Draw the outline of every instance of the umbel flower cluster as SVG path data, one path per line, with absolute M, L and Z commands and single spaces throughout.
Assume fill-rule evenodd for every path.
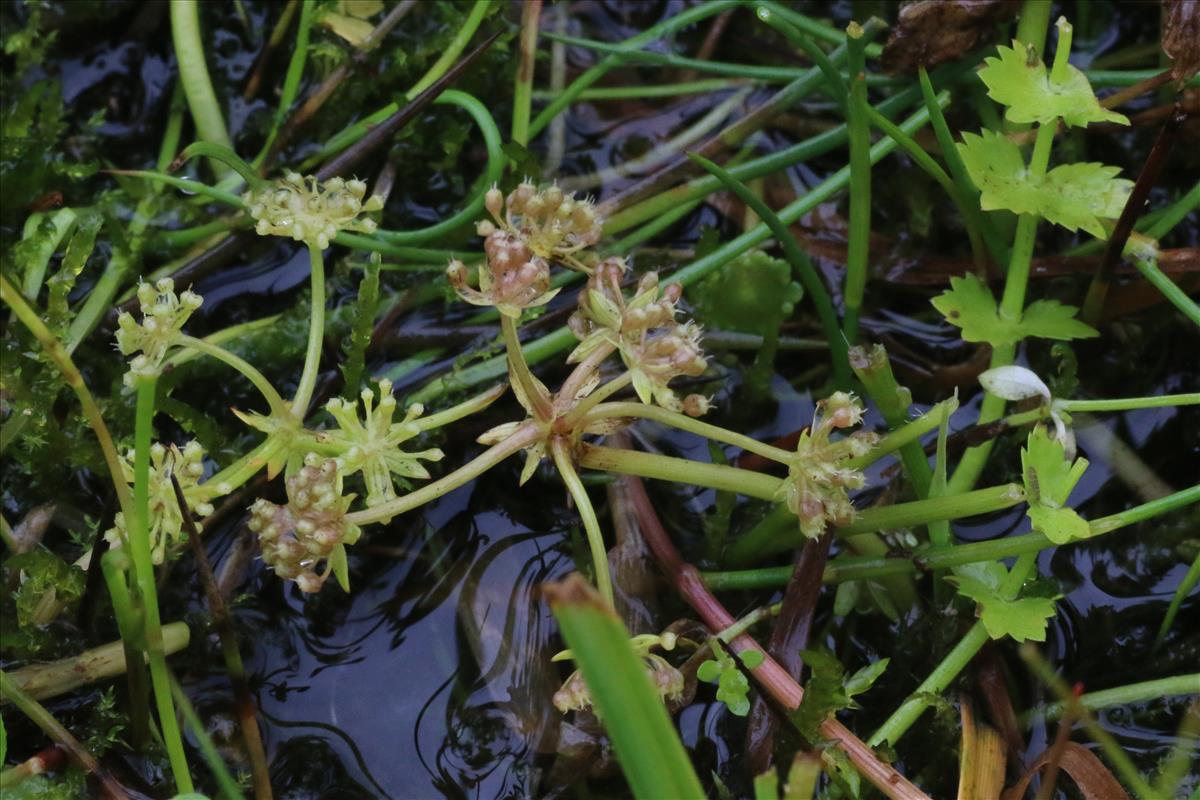
M 116 336 L 117 347 L 123 355 L 135 355 L 124 377 L 125 384 L 133 388 L 139 379 L 158 375 L 168 350 L 176 343 L 187 320 L 203 302 L 201 296 L 189 290 L 177 295 L 174 290 L 174 282 L 168 277 L 153 283 L 141 283 L 136 291 L 143 320 L 137 323 L 129 312 L 124 312 L 119 315 Z
M 495 221 L 480 221 L 476 230 L 484 239 L 485 259 L 477 271 L 479 290 L 470 287 L 468 268 L 458 259 L 451 261 L 447 269 L 448 280 L 464 301 L 477 305 L 496 307 L 503 314 L 516 319 L 524 309 L 545 305 L 559 290 L 550 288 L 551 263 L 556 262 L 577 270 L 587 271 L 588 267 L 578 256 L 581 251 L 599 241 L 603 230 L 590 200 L 577 200 L 554 185 L 538 191 L 531 183 L 523 182 L 505 198 L 497 187 L 487 191 L 484 204 Z
M 365 182 L 356 179 L 346 180 L 336 177 L 322 183 L 314 177 L 291 172 L 282 179 L 249 189 L 243 194 L 242 199 L 255 222 L 257 234 L 289 237 L 322 250 L 326 250 L 339 232 L 350 231 L 372 234 L 378 226 L 372 218 L 359 217 L 361 213 L 379 211 L 383 206 L 383 200 L 377 196 L 364 200 L 367 187 Z
M 440 461 L 444 454 L 437 448 L 411 453 L 400 449 L 399 445 L 423 431 L 416 421 L 423 413 L 423 406 L 416 404 L 409 407 L 403 421 L 392 421 L 398 403 L 392 393 L 392 381 L 383 378 L 378 385 L 379 403 L 375 405 L 375 393 L 366 388 L 360 394 L 363 411 L 361 420 L 355 403 L 338 398 L 331 399 L 325 407 L 339 427 L 321 433 L 318 438 L 338 451 L 337 464 L 342 475 L 348 476 L 361 471 L 367 488 L 366 504 L 370 507 L 397 497 L 392 475 L 404 478 L 428 479 L 430 474 L 420 460 Z
M 342 478 L 335 459 L 323 459 L 315 454 L 309 454 L 302 469 L 286 479 L 288 502 L 284 507 L 260 498 L 250 508 L 249 529 L 257 534 L 264 561 L 279 577 L 295 581 L 303 592 L 318 592 L 331 572 L 335 550 L 354 543 L 360 535 L 360 528 L 346 522 L 345 516 L 354 496 L 342 496 Z
M 682 403 L 667 384 L 676 377 L 702 375 L 708 367 L 700 345 L 701 329 L 693 322 L 678 323 L 676 305 L 683 292 L 679 283 L 660 288 L 657 273 L 647 273 L 642 277 L 632 298 L 626 301 L 620 286 L 629 267 L 623 258 L 609 258 L 597 265 L 585 289 L 579 296 L 579 307 L 569 320 L 569 328 L 581 341 L 568 359 L 572 362 L 581 361 L 598 348 L 607 344 L 616 348 L 630 373 L 634 389 L 643 403 L 655 402 L 671 410 L 703 413 L 708 404 L 698 396 Z
M 176 478 L 195 517 L 206 517 L 214 511 L 209 499 L 214 493 L 223 494 L 220 486 L 212 487 L 198 483 L 204 472 L 204 451 L 197 441 L 190 441 L 180 450 L 177 446 L 154 443 L 150 449 L 149 498 L 149 536 L 153 563 L 160 564 L 168 557 L 184 547 L 186 543 L 182 514 L 179 508 L 171 479 L 172 475 Z M 106 531 L 105 538 L 112 547 L 122 547 L 129 537 L 128 522 L 121 511 L 115 515 L 113 527 Z M 134 481 L 134 451 L 129 451 L 121 461 L 124 481 L 132 485 Z M 201 525 L 197 520 L 196 529 L 201 531 Z
M 673 650 L 678 640 L 674 633 L 659 634 L 643 634 L 631 637 L 630 643 L 636 655 L 640 657 L 653 686 L 665 701 L 678 701 L 682 696 L 685 685 L 683 674 L 662 656 L 651 651 L 656 647 L 669 651 Z M 591 709 L 593 702 L 590 692 L 580 672 L 575 669 L 551 699 L 559 712 L 565 714 L 572 710 L 579 711 Z M 552 660 L 557 661 L 572 659 L 571 650 L 566 650 L 555 655 Z
M 839 391 L 818 403 L 812 426 L 801 435 L 789 466 L 789 473 L 776 498 L 776 502 L 785 502 L 790 511 L 798 517 L 801 532 L 808 538 L 818 538 L 829 525 L 843 526 L 854 520 L 855 510 L 848 496 L 848 491 L 862 488 L 865 484 L 864 474 L 850 465 L 849 461 L 866 455 L 878 441 L 878 435 L 872 432 L 858 431 L 835 440 L 831 438 L 834 431 L 847 429 L 861 423 L 863 410 L 859 399 L 852 394 Z

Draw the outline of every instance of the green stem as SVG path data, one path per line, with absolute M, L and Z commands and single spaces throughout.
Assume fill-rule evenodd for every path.
M 155 400 L 156 380 L 143 378 L 137 385 L 137 410 L 135 423 L 134 514 L 128 542 L 136 576 L 138 602 L 141 603 L 152 685 L 162 733 L 177 791 L 184 794 L 192 792 L 193 788 L 172 698 L 165 658 L 164 642 L 159 610 L 149 534 L 149 489 L 150 455 Z
M 1194 324 L 1200 327 L 1200 305 L 1174 283 L 1169 276 L 1164 273 L 1153 259 L 1141 257 L 1135 257 L 1131 259 L 1134 265 L 1144 278 L 1156 288 L 1172 305 L 1189 319 Z
M 580 93 L 595 83 L 609 71 L 623 62 L 620 54 L 610 54 L 574 80 L 545 108 L 530 123 L 529 134 L 531 138 L 541 132 L 553 119 L 573 102 Z M 730 9 L 736 8 L 741 0 L 715 0 L 715 1 L 690 8 L 674 15 L 620 44 L 625 48 L 639 47 L 663 36 Z
M 178 340 L 178 345 L 183 348 L 188 348 L 217 359 L 236 370 L 249 380 L 259 391 L 267 402 L 272 414 L 287 413 L 288 405 L 265 376 L 256 368 L 248 362 L 222 347 L 204 340 L 182 334 Z
M 296 40 L 289 63 L 284 82 L 268 135 L 259 153 L 252 162 L 252 166 L 257 170 L 262 167 L 278 135 L 283 122 L 298 94 L 300 84 L 302 79 L 309 47 L 309 42 L 313 13 L 316 3 L 312 0 L 302 0 Z
M 232 148 L 232 142 L 228 134 L 221 108 L 214 90 L 205 60 L 206 48 L 201 37 L 199 18 L 199 5 L 197 0 L 171 0 L 170 11 L 173 43 L 181 82 L 199 139 Z M 219 178 L 225 178 L 231 170 L 213 160 L 212 167 Z
M 96 403 L 81 374 L 64 346 L 52 333 L 37 313 L 5 276 L 0 275 L 0 301 L 9 306 L 15 316 L 31 333 L 60 372 L 65 382 L 76 394 L 88 423 L 97 439 L 113 482 L 119 505 L 127 520 L 133 518 L 133 505 L 124 476 L 124 472 L 111 435 Z
M 858 512 L 853 522 L 835 530 L 839 537 L 919 526 L 935 521 L 965 518 L 1008 508 L 1025 500 L 1024 490 L 1018 485 L 1010 483 L 976 490 L 955 496 L 934 497 L 903 503 L 869 508 Z M 731 546 L 726 560 L 731 566 L 738 567 L 746 565 L 766 555 L 791 549 L 803 543 L 803 536 L 795 529 L 794 518 L 784 506 L 779 506 Z
M 135 610 L 129 593 L 128 582 L 130 559 L 124 549 L 109 549 L 101 558 L 101 569 L 114 611 L 125 659 L 127 684 L 129 695 L 129 715 L 131 726 L 131 742 L 135 748 L 145 747 L 149 743 L 150 720 L 148 675 L 143 654 L 145 647 L 141 616 Z M 168 638 L 164 627 L 164 647 L 167 647 Z
M 1021 214 L 1018 219 L 1004 290 L 999 308 L 1000 317 L 1011 320 L 1020 320 L 1025 304 L 1025 298 L 1039 220 L 1035 214 Z M 975 485 L 991 452 L 993 441 L 968 449 L 963 455 L 948 483 L 948 492 L 952 495 L 965 491 Z M 1057 125 L 1038 125 L 1033 152 L 1030 160 L 1029 171 L 1032 178 L 1040 180 L 1045 174 Z M 989 393 L 983 397 L 977 424 L 986 424 L 1002 418 L 1007 401 Z M 1011 365 L 1016 352 L 1015 343 L 994 346 L 989 368 Z
M 33 698 L 20 689 L 5 671 L 0 671 L 0 697 L 9 700 L 31 721 L 51 739 L 63 747 L 72 760 L 76 762 L 84 771 L 96 776 L 102 785 L 107 796 L 116 798 L 129 797 L 128 793 L 104 770 L 94 757 L 52 714 Z
M 555 438 L 551 443 L 551 453 L 556 466 L 572 498 L 583 523 L 590 549 L 597 585 L 601 595 L 610 608 L 615 608 L 612 581 L 609 568 L 607 551 L 598 519 L 587 492 L 576 471 L 566 441 L 561 438 Z
M 592 88 L 580 92 L 575 99 L 582 102 L 636 99 L 671 98 L 686 94 L 706 93 L 731 89 L 744 85 L 748 81 L 740 79 L 713 78 L 658 85 L 636 85 Z M 559 94 L 548 90 L 532 92 L 533 99 L 544 100 L 553 100 Z
M 478 219 L 484 207 L 486 189 L 500 181 L 507 163 L 507 157 L 503 150 L 502 136 L 493 118 L 484 104 L 470 94 L 449 88 L 433 101 L 435 105 L 454 105 L 466 111 L 472 118 L 482 134 L 487 154 L 487 164 L 484 172 L 472 192 L 474 198 L 457 213 L 433 225 L 413 231 L 403 231 L 377 230 L 376 236 L 393 245 L 414 245 L 441 239 L 465 225 Z
M 711 161 L 696 154 L 690 154 L 690 158 L 719 180 L 751 209 L 771 232 L 782 247 L 786 258 L 800 279 L 813 302 L 830 346 L 833 371 L 837 385 L 844 388 L 849 386 L 850 376 L 846 340 L 838 326 L 837 316 L 826 288 L 806 254 L 801 250 L 781 219 L 748 187 Z
M 1130 757 L 1111 734 L 1104 728 L 1082 704 L 1071 688 L 1050 666 L 1031 644 L 1027 643 L 1021 647 L 1020 655 L 1042 681 L 1048 684 L 1077 721 L 1086 731 L 1125 782 L 1140 800 L 1152 800 L 1159 797 L 1158 793 L 1143 779 Z
M 325 326 L 325 285 L 323 252 L 313 245 L 309 244 L 311 271 L 311 297 L 309 333 L 303 369 L 291 407 L 292 415 L 301 420 L 306 416 L 315 386 L 320 367 L 320 362 Z
M 586 414 L 586 424 L 602 419 L 631 417 L 651 420 L 710 439 L 728 444 L 777 462 L 788 465 L 795 453 L 766 444 L 747 436 L 662 408 L 635 402 L 614 402 L 601 404 Z
M 783 482 L 772 476 L 718 464 L 705 463 L 644 452 L 586 444 L 580 446 L 578 461 L 580 465 L 591 469 L 688 484 L 738 493 L 750 497 L 772 500 Z
M 851 367 L 890 429 L 895 432 L 906 424 L 911 402 L 911 393 L 897 382 L 891 367 L 886 351 L 882 345 L 876 345 L 868 349 L 860 347 L 852 348 L 849 353 Z M 932 479 L 932 471 L 919 441 L 914 440 L 900 448 L 901 460 L 910 483 L 916 496 L 921 499 L 928 495 Z
M 460 56 L 481 24 L 492 3 L 492 0 L 476 0 L 459 30 L 438 59 L 414 86 L 406 94 L 406 99 L 411 100 L 424 91 L 445 74 Z
M 1078 701 L 1081 707 L 1090 711 L 1094 711 L 1114 706 L 1154 701 L 1167 697 L 1189 695 L 1200 693 L 1200 673 L 1193 673 L 1130 684 L 1110 689 L 1086 693 L 1079 696 Z M 1035 719 L 1053 721 L 1061 718 L 1066 708 L 1065 703 L 1057 702 L 1042 707 L 1033 709 L 1021 715 L 1019 721 L 1025 726 Z
M 505 440 L 493 446 L 466 464 L 442 478 L 406 495 L 369 508 L 346 515 L 346 522 L 360 526 L 387 520 L 434 500 L 476 478 L 508 457 L 535 443 L 543 434 L 539 427 L 531 424 L 520 427 Z
M 849 48 L 849 86 L 846 111 L 849 141 L 849 161 L 850 175 L 848 245 L 844 291 L 845 308 L 843 326 L 846 340 L 851 344 L 858 342 L 859 320 L 867 280 L 871 221 L 871 174 L 869 121 L 865 77 L 865 61 L 860 27 L 852 23 L 848 40 Z
M 1153 650 L 1158 650 L 1164 641 L 1184 601 L 1193 588 L 1200 583 L 1200 553 L 1198 553 L 1184 577 L 1177 587 L 1175 592 L 1164 615 L 1154 640 Z
M 513 141 L 524 147 L 529 142 L 529 125 L 531 112 L 532 87 L 535 70 L 539 20 L 542 8 L 542 0 L 530 0 L 523 4 L 519 42 L 519 58 L 514 83 L 512 122 L 511 134 Z
M 930 675 L 881 726 L 868 742 L 874 745 L 887 741 L 894 745 L 930 705 L 928 698 L 942 692 L 967 665 L 989 637 L 982 623 L 978 621 Z M 1115 530 L 1200 501 L 1200 483 L 1189 488 L 1118 513 L 1089 522 L 1090 538 L 1108 533 Z M 1021 587 L 1036 565 L 1036 554 L 1026 553 L 1019 556 L 1001 588 L 1001 594 L 1006 599 L 1015 599 Z
M 1182 394 L 1091 400 L 1054 400 L 1052 404 L 1053 408 L 1073 413 L 1082 412 L 1105 412 L 1164 407 L 1171 407 L 1200 404 L 1200 393 L 1186 393 Z
M 866 580 L 898 575 L 915 575 L 926 569 L 939 570 L 962 565 L 997 560 L 1043 550 L 1056 546 L 1039 532 L 995 540 L 959 545 L 951 549 L 929 546 L 918 548 L 907 558 L 879 556 L 842 556 L 832 560 L 823 572 L 823 582 L 833 584 L 859 580 Z M 701 573 L 705 582 L 713 591 L 772 589 L 784 586 L 791 577 L 793 566 L 783 566 Z
M 510 376 L 510 382 L 520 389 L 530 406 L 530 413 L 543 422 L 548 422 L 555 416 L 550 399 L 543 392 L 539 383 L 532 373 L 525 359 L 519 339 L 517 320 L 507 315 L 501 315 L 501 330 L 507 352 Z
M 201 755 L 214 777 L 222 798 L 229 800 L 245 800 L 237 781 L 230 772 L 213 742 L 208 730 L 197 714 L 189 699 L 172 675 L 171 680 L 171 689 L 187 726 L 191 731 Z
M 958 195 L 970 213 L 964 215 L 964 222 L 974 223 L 992 259 L 997 265 L 1008 262 L 1008 247 L 1001 239 L 989 216 L 982 214 L 979 202 L 980 193 L 971 180 L 944 116 L 936 93 L 927 71 L 922 66 L 919 70 L 920 85 L 925 105 L 930 114 L 932 128 Z

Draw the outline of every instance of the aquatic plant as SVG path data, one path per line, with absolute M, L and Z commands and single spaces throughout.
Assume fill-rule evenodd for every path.
M 879 26 L 851 24 L 843 33 L 767 0 L 753 17 L 812 58 L 815 66 L 733 64 L 651 51 L 641 45 L 740 6 L 720 0 L 689 7 L 619 46 L 552 33 L 548 38 L 605 54 L 533 115 L 540 2 L 523 8 L 510 144 L 476 95 L 445 88 L 487 50 L 458 59 L 492 11 L 488 0 L 473 3 L 403 97 L 359 118 L 358 109 L 314 117 L 409 10 L 364 4 L 289 4 L 280 25 L 296 16 L 298 39 L 256 157 L 238 156 L 205 65 L 196 2 L 181 0 L 170 9 L 182 86 L 154 170 L 116 172 L 123 200 L 31 214 L 0 285 L 11 322 L 4 333 L 2 449 L 45 492 L 55 453 L 72 469 L 108 470 L 116 506 L 79 547 L 78 567 L 42 548 L 5 560 L 20 646 L 35 654 L 83 598 L 85 567 L 98 564 L 121 638 L 96 665 L 123 654 L 133 745 L 143 751 L 156 729 L 178 793 L 194 789 L 178 710 L 223 793 L 242 792 L 166 663 L 188 628 L 159 619 L 159 579 L 190 543 L 211 600 L 222 602 L 198 539 L 209 520 L 232 511 L 255 537 L 264 567 L 318 609 L 330 575 L 348 593 L 355 565 L 393 551 L 361 542 L 492 470 L 530 494 L 565 494 L 582 530 L 576 576 L 543 587 L 575 667 L 549 701 L 583 731 L 602 724 L 635 796 L 701 796 L 706 790 L 669 717 L 701 683 L 715 684 L 715 700 L 762 732 L 768 697 L 804 746 L 788 782 L 830 796 L 861 796 L 864 780 L 889 797 L 926 797 L 887 753 L 988 643 L 1046 641 L 1062 593 L 1037 575 L 1039 552 L 1097 538 L 1196 503 L 1196 486 L 1098 517 L 1071 497 L 1090 465 L 1074 453 L 1078 414 L 1198 404 L 1197 394 L 1089 399 L 1074 396 L 1081 381 L 1043 371 L 1037 339 L 1071 343 L 1105 336 L 1105 327 L 1052 296 L 1027 299 L 1040 220 L 1106 240 L 1144 195 L 1114 167 L 1085 161 L 1049 165 L 1058 129 L 1131 122 L 1097 99 L 1086 74 L 1069 63 L 1072 29 L 1063 19 L 1050 66 L 1040 56 L 1049 20 L 1045 4 L 1026 2 L 1013 44 L 995 47 L 975 74 L 970 56 L 915 81 L 867 75 Z M 884 329 L 870 318 L 875 202 L 887 194 L 876 163 L 899 147 L 954 207 L 971 262 L 922 312 L 957 342 L 985 347 L 978 416 L 955 396 L 918 408 L 884 348 L 855 346 Z M 614 173 L 555 176 L 527 146 L 573 101 L 677 92 L 682 87 L 593 87 L 615 65 L 641 62 L 723 73 L 758 87 L 783 81 L 767 102 L 712 136 L 732 101 L 620 173 L 627 176 L 693 145 L 694 179 L 684 158 L 601 203 L 568 187 L 603 185 Z M 420 230 L 388 230 L 389 171 L 368 186 L 365 156 L 432 103 L 466 115 L 482 136 L 487 163 L 458 211 Z M 259 235 L 300 243 L 309 263 L 307 308 L 209 333 L 196 268 L 143 270 L 143 253 L 239 251 Z M 595 477 L 627 493 L 640 536 L 690 619 L 676 626 L 626 629 L 618 558 L 590 483 Z M 379 316 L 453 297 L 477 309 L 468 326 L 498 325 L 496 338 L 474 353 L 430 345 L 373 382 Z M 867 614 L 911 621 L 913 644 L 863 666 L 854 647 L 834 653 L 808 645 L 823 583 L 841 584 L 832 604 L 836 618 Z M 822 350 L 802 384 L 815 409 L 786 441 L 764 441 L 734 429 L 769 406 L 771 367 L 798 350 Z M 688 562 L 640 485 L 643 478 L 716 492 L 718 513 L 705 528 L 708 573 Z M 722 187 L 746 205 L 744 231 L 726 241 L 710 229 L 674 272 L 675 255 L 636 253 Z M 816 88 L 826 90 L 846 122 L 805 143 L 757 156 L 751 135 Z M 107 785 L 112 776 L 28 691 L 41 677 L 94 672 L 77 659 L 0 675 L 4 695 Z M 816 268 L 795 224 L 839 192 L 848 191 L 844 274 Z M 847 165 L 778 211 L 759 180 L 844 144 Z M 967 543 L 957 538 L 951 521 L 1023 505 L 1030 533 Z M 1003 104 L 1005 122 L 980 113 L 982 128 L 955 142 L 942 110 L 961 87 Z M 877 682 L 910 695 L 865 742 L 843 723 Z M 1187 318 L 1193 305 L 1156 265 L 1163 225 L 1120 245 Z M 181 389 L 232 369 L 256 390 L 231 415 Z M 400 148 L 455 162 L 471 129 L 439 120 L 436 134 L 416 129 Z M 249 689 L 241 685 L 242 723 L 259 798 L 272 792 Z M 642 421 L 704 445 L 682 457 L 616 436 Z M 780 601 L 735 620 L 715 592 L 786 585 Z M 39 10 L 7 45 L 25 70 L 35 59 Z M 33 89 L 6 133 L 33 131 L 33 108 L 53 98 Z M 733 344 L 760 348 L 742 396 Z M 246 683 L 236 640 L 225 624 L 223 654 L 235 682 Z M 123 290 L 132 293 L 104 333 L 105 349 L 87 341 Z M 1105 752 L 1123 782 L 1141 791 L 1146 783 L 1131 763 Z M 1200 202 L 1185 193 L 1158 219 L 1177 222 Z M 369 262 L 326 263 L 333 247 L 371 253 Z M 293 114 L 304 76 L 316 68 L 322 81 Z M 335 340 L 345 340 L 344 383 L 327 357 Z M 212 168 L 213 183 L 174 173 L 189 162 Z M 941 156 L 928 153 L 913 134 L 932 124 Z M 318 24 L 348 43 L 309 45 Z M 455 435 L 468 432 L 483 449 L 463 458 Z M 323 133 L 299 148 L 286 146 L 306 125 Z M 199 139 L 178 154 L 186 114 Z M 796 551 L 792 566 L 759 565 L 781 551 Z M 1005 242 L 999 211 L 1017 215 L 1011 243 Z M 688 91 L 728 90 L 730 82 L 692 81 Z M 105 350 L 113 340 L 128 363 L 115 371 Z M 559 316 L 567 323 L 552 331 L 523 324 Z M 82 416 L 58 400 L 64 386 L 76 396 Z M 999 301 L 987 284 L 1006 261 Z M 796 340 L 793 327 L 820 331 L 820 340 Z M 773 770 L 755 787 L 776 798 Z M 213 203 L 234 209 L 229 218 L 208 219 Z M 775 619 L 767 648 L 754 630 Z M 407 284 L 390 273 L 416 272 L 429 278 Z M 5 544 L 24 546 L 5 520 Z M 872 468 L 895 454 L 900 470 Z

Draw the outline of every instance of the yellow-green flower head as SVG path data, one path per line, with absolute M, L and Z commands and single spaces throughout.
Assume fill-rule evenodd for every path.
M 392 421 L 398 403 L 392 393 L 392 382 L 383 378 L 378 385 L 378 406 L 374 391 L 365 388 L 360 395 L 363 412 L 361 419 L 356 403 L 338 398 L 331 399 L 325 407 L 339 427 L 319 433 L 319 440 L 331 452 L 336 452 L 337 463 L 342 476 L 348 476 L 361 471 L 367 488 L 366 505 L 373 506 L 394 499 L 397 495 L 392 477 L 428 479 L 430 474 L 420 460 L 437 461 L 443 457 L 443 452 L 436 448 L 412 453 L 399 449 L 401 444 L 424 430 L 416 421 L 424 413 L 421 404 L 411 405 L 402 421 Z
M 328 560 L 336 547 L 355 542 L 360 534 L 360 528 L 345 522 L 345 514 L 354 496 L 342 497 L 342 478 L 335 459 L 322 459 L 315 454 L 309 454 L 304 467 L 286 480 L 288 503 L 283 507 L 259 498 L 250 508 L 249 529 L 257 534 L 264 561 L 279 577 L 295 581 L 302 592 L 310 593 L 319 591 L 332 570 Z
M 647 273 L 640 280 L 632 298 L 626 298 L 620 289 L 623 277 L 628 268 L 623 259 L 609 258 L 597 265 L 579 299 L 579 307 L 569 320 L 569 328 L 582 341 L 567 359 L 572 362 L 581 361 L 600 346 L 607 344 L 616 347 L 630 372 L 635 390 L 644 403 L 655 402 L 672 410 L 699 414 L 708 409 L 707 400 L 693 395 L 685 406 L 667 385 L 675 377 L 701 375 L 708 368 L 700 343 L 702 331 L 694 322 L 676 322 L 677 306 L 682 290 L 678 283 L 660 287 L 657 273 Z
M 383 200 L 376 195 L 364 201 L 367 186 L 362 180 L 333 178 L 321 183 L 313 176 L 305 177 L 293 172 L 276 181 L 246 191 L 242 197 L 252 218 L 256 220 L 256 232 L 260 235 L 286 236 L 322 250 L 327 249 L 340 230 L 371 234 L 377 229 L 376 221 L 359 215 L 383 209 Z
M 847 465 L 847 461 L 866 455 L 878 441 L 877 434 L 859 431 L 836 440 L 830 439 L 833 431 L 852 427 L 861 423 L 863 410 L 860 401 L 852 394 L 838 391 L 819 403 L 810 429 L 803 432 L 789 466 L 789 473 L 775 500 L 785 502 L 790 511 L 797 516 L 801 531 L 807 538 L 818 538 L 829 524 L 843 526 L 854 520 L 856 511 L 850 500 L 848 492 L 865 486 L 865 475 Z
M 154 284 L 140 283 L 137 292 L 142 318 L 141 323 L 136 322 L 131 314 L 124 312 L 119 316 L 116 337 L 117 347 L 123 355 L 137 354 L 130 362 L 130 368 L 123 379 L 128 386 L 134 386 L 139 378 L 157 376 L 168 351 L 178 339 L 187 320 L 203 301 L 199 295 L 189 290 L 177 295 L 174 290 L 174 282 L 169 278 L 163 278 Z
M 479 235 L 487 237 L 498 227 L 514 235 L 538 258 L 559 261 L 567 266 L 578 269 L 583 268 L 571 255 L 597 243 L 602 235 L 601 223 L 591 198 L 577 199 L 571 194 L 566 194 L 556 185 L 540 188 L 525 180 L 505 198 L 495 186 L 485 195 L 485 205 L 495 222 L 483 222 L 478 225 Z
M 634 651 L 641 659 L 652 684 L 664 701 L 680 701 L 685 685 L 683 674 L 659 654 L 651 652 L 652 647 L 660 647 L 666 651 L 674 650 L 677 637 L 672 633 L 659 634 L 643 634 L 632 637 L 630 643 Z M 565 714 L 573 710 L 579 711 L 591 708 L 593 701 L 589 690 L 580 672 L 576 669 L 554 694 L 552 701 L 559 712 Z M 552 660 L 558 661 L 573 658 L 570 650 L 557 653 Z
M 228 493 L 229 487 L 204 485 L 199 482 L 203 474 L 203 448 L 195 441 L 190 441 L 181 450 L 174 445 L 152 444 L 150 452 L 149 494 L 149 536 L 153 563 L 158 564 L 178 553 L 186 544 L 186 534 L 183 529 L 183 517 L 178 505 L 171 480 L 172 473 L 179 482 L 194 518 L 206 517 L 213 512 L 212 498 Z M 117 512 L 113 526 L 104 535 L 112 547 L 122 547 L 128 538 L 128 524 L 123 513 Z M 134 451 L 129 451 L 121 462 L 123 477 L 131 486 L 134 481 Z M 198 519 L 196 525 L 197 530 L 203 529 Z

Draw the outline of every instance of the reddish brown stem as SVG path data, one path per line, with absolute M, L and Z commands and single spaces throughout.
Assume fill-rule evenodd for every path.
M 1150 192 L 1186 118 L 1177 104 L 1175 113 L 1162 128 L 1147 157 L 1113 231 L 1108 239 L 1103 256 L 1094 276 L 1084 302 L 1081 317 L 1084 321 L 1094 325 L 1098 320 L 1111 283 L 1115 267 L 1133 230 L 1134 224 L 1144 208 Z
M 685 601 L 693 608 L 714 635 L 734 624 L 735 619 L 706 587 L 697 569 L 683 560 L 664 529 L 640 479 L 623 475 L 630 498 L 638 512 L 644 538 L 659 564 Z M 892 800 L 929 800 L 928 796 L 891 766 L 880 760 L 869 746 L 838 721 L 831 717 L 820 726 L 820 733 L 825 740 L 835 743 L 869 782 Z M 804 696 L 802 687 L 749 634 L 741 634 L 729 644 L 736 653 L 754 650 L 763 656 L 762 664 L 751 672 L 763 690 L 788 711 L 798 708 Z
M 798 554 L 793 572 L 785 591 L 780 610 L 771 634 L 768 649 L 798 683 L 803 667 L 802 651 L 808 646 L 811 625 L 822 586 L 822 578 L 833 535 L 828 532 L 818 539 L 807 541 Z M 746 750 L 748 771 L 751 778 L 764 772 L 771 767 L 775 736 L 779 721 L 760 694 L 754 701 L 747 730 Z

